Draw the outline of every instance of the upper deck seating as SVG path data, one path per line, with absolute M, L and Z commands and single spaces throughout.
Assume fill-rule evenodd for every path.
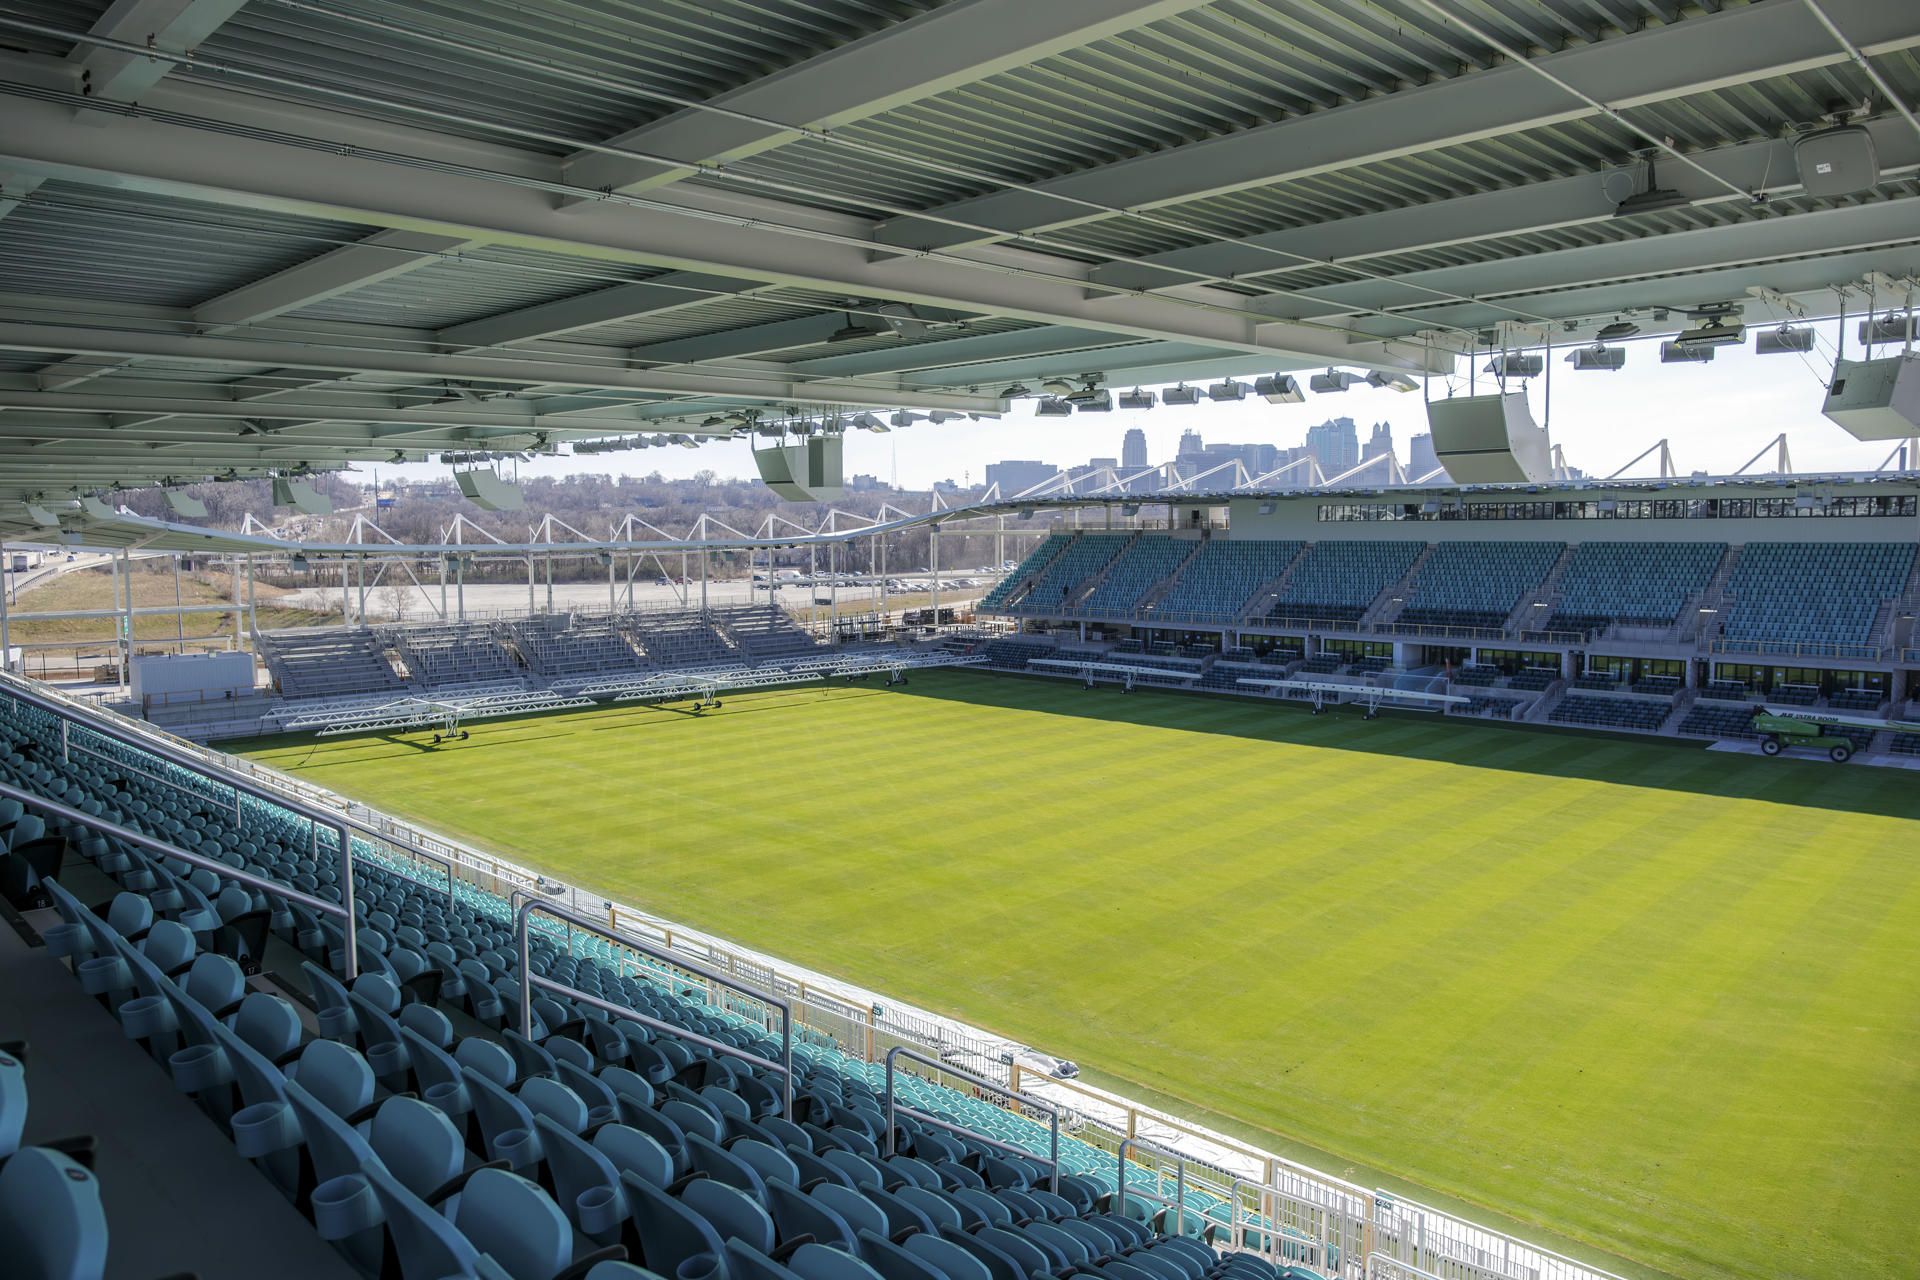
M 1915 544 L 1907 543 L 1748 543 L 1728 580 L 1721 632 L 1726 648 L 1735 651 L 1773 651 L 1801 646 L 1866 646 L 1874 643 L 1873 628 L 1882 604 L 1902 594 L 1914 566 Z
M 1540 586 L 1566 547 L 1562 542 L 1475 542 L 1440 542 L 1416 575 L 1397 621 L 1410 624 L 1490 628 L 1501 628 L 1524 594 Z
M 1327 541 L 1315 542 L 1293 570 L 1270 613 L 1271 617 L 1339 621 L 1358 620 L 1386 588 L 1403 578 L 1425 545 L 1415 541 Z
M 1594 541 L 1578 545 L 1556 584 L 1557 602 L 1542 630 L 1561 632 L 1599 633 L 1614 623 L 1663 627 L 1674 622 L 1689 596 L 1706 589 L 1727 549 L 1725 543 L 1653 542 L 1647 543 Z
M 1239 539 L 1215 537 L 1204 543 L 1167 594 L 1151 609 L 1153 614 L 1169 616 L 1189 615 L 1205 618 L 1232 618 L 1248 606 L 1259 587 L 1279 576 L 1305 546 L 1299 541 Z

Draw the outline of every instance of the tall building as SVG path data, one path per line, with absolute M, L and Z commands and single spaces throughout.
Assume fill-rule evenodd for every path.
M 1410 458 L 1408 473 L 1410 479 L 1417 480 L 1440 468 L 1430 433 L 1421 433 L 1410 437 Z
M 1307 428 L 1305 448 L 1317 462 L 1324 477 L 1331 477 L 1352 469 L 1361 461 L 1356 423 L 1349 417 L 1341 417 Z
M 1148 465 L 1148 448 L 1145 432 L 1136 426 L 1128 430 L 1123 438 L 1122 465 L 1128 469 L 1141 468 Z
M 1378 422 L 1373 425 L 1370 438 L 1362 450 L 1360 461 L 1366 461 L 1379 456 L 1391 456 L 1393 452 L 1392 431 L 1390 425 L 1384 422 Z
M 985 482 L 990 487 L 998 483 L 1001 498 L 1011 498 L 1056 477 L 1060 470 L 1057 466 L 1035 460 L 1005 460 L 985 466 Z
M 1200 434 L 1196 431 L 1189 429 L 1182 433 L 1177 454 L 1201 454 L 1204 450 L 1204 445 Z

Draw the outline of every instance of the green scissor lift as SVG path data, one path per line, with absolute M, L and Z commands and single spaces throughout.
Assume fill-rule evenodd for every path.
M 1779 709 L 1764 706 L 1751 722 L 1751 730 L 1760 735 L 1760 750 L 1768 756 L 1777 756 L 1788 748 L 1810 747 L 1824 751 L 1834 762 L 1845 762 L 1855 753 L 1851 739 L 1840 734 L 1827 732 L 1829 728 L 1854 727 L 1872 730 L 1888 729 L 1905 732 L 1920 731 L 1920 723 L 1880 720 L 1809 709 Z

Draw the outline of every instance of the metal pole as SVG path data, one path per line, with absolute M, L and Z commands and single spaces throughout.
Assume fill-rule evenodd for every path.
M 937 627 L 940 622 L 939 600 L 940 596 L 940 569 L 938 551 L 938 543 L 939 525 L 930 525 L 930 565 L 932 572 L 931 614 L 933 623 Z
M 131 652 L 133 644 L 133 582 L 131 568 L 130 549 L 124 547 L 121 552 L 124 570 L 125 596 L 125 613 L 124 642 L 122 647 L 121 684 L 126 685 L 130 683 Z
M 11 670 L 11 652 L 9 622 L 9 597 L 15 581 L 10 562 L 5 551 L 4 543 L 0 543 L 0 670 Z
M 701 589 L 702 613 L 706 612 L 708 608 L 708 590 L 710 551 L 703 546 L 701 554 Z
M 173 557 L 173 575 L 176 598 L 176 652 L 184 655 L 184 615 L 182 611 L 182 596 L 180 578 L 180 555 L 176 552 Z
M 341 559 L 341 579 L 343 628 L 351 626 L 351 614 L 349 590 L 349 572 L 347 558 L 344 554 Z
M 249 632 L 254 635 L 258 635 L 257 612 L 255 594 L 254 556 L 250 553 L 246 556 L 247 580 L 247 600 Z
M 438 559 L 438 571 L 440 591 L 440 613 L 443 620 L 447 618 L 447 607 L 448 599 L 447 592 L 446 557 L 443 553 Z
M 464 622 L 464 557 L 455 560 L 457 598 L 456 603 L 457 615 L 460 620 Z
M 363 628 L 367 624 L 366 601 L 366 557 L 363 551 L 356 559 L 356 581 L 358 610 L 360 624 Z

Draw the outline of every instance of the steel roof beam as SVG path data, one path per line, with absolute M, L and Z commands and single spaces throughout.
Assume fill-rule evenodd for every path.
M 1190 285 L 1192 272 L 1249 280 L 1280 279 L 1290 270 L 1320 270 L 1319 262 L 1349 262 L 1612 220 L 1617 206 L 1603 192 L 1604 173 L 1596 172 L 1329 221 L 1248 238 L 1242 243 L 1212 243 L 1156 254 L 1141 264 L 1113 263 L 1093 269 L 1093 281 L 1131 289 L 1163 289 Z M 1776 193 L 1798 189 L 1797 167 L 1789 141 L 1760 141 L 1697 154 L 1691 157 L 1709 171 L 1747 190 Z M 1869 122 L 1885 182 L 1920 171 L 1920 138 L 1894 117 Z M 1690 167 L 1668 166 L 1660 169 L 1659 183 L 1698 203 L 1719 203 L 1734 199 L 1724 188 Z M 1289 263 L 1288 254 L 1315 261 Z
M 136 44 L 148 44 L 171 53 L 189 53 L 243 7 L 245 0 L 116 0 L 90 28 L 90 34 Z M 92 96 L 115 101 L 133 101 L 160 82 L 174 66 L 171 61 L 140 57 L 87 44 L 78 44 L 69 56 L 88 75 Z
M 1206 0 L 955 0 L 713 98 L 708 109 L 687 107 L 610 139 L 611 145 L 699 163 L 721 164 L 759 154 L 799 139 L 791 127 L 831 129 L 963 86 L 1171 15 L 1200 7 Z M 581 151 L 565 161 L 569 184 L 632 195 L 688 177 L 692 171 L 595 151 Z
M 1040 255 L 995 256 L 978 264 L 937 257 L 890 255 L 878 260 L 856 237 L 866 224 L 847 218 L 845 233 L 820 234 L 817 213 L 783 225 L 777 206 L 738 218 L 605 202 L 563 214 L 539 187 L 381 160 L 364 152 L 305 146 L 254 136 L 226 136 L 214 147 L 203 129 L 143 117 L 124 119 L 108 130 L 78 126 L 57 106 L 15 97 L 0 114 L 0 168 L 188 198 L 496 242 L 581 257 L 733 275 L 773 284 L 1098 329 L 1140 337 L 1195 342 L 1246 352 L 1394 369 L 1418 368 L 1423 351 L 1395 349 L 1348 334 L 1261 320 L 1236 295 L 1214 290 L 1212 299 L 1159 299 L 1127 294 L 1089 296 L 1083 265 Z M 781 391 L 778 398 L 829 399 L 823 387 Z M 725 386 L 690 387 L 653 385 L 642 389 L 728 391 Z M 316 119 L 312 136 L 324 136 L 330 126 Z M 285 363 L 263 353 L 249 363 Z
M 670 272 L 652 280 L 616 286 L 490 316 L 440 330 L 438 340 L 452 350 L 473 350 L 559 336 L 570 332 L 696 306 L 719 297 L 751 292 L 757 287 L 751 281 L 696 272 Z
M 1595 109 L 1544 79 L 1534 68 L 1546 70 L 1613 109 L 1624 110 L 1849 60 L 1803 3 L 1749 4 L 1540 57 L 1531 65 L 1503 65 L 1065 175 L 1015 191 L 997 192 L 949 204 L 935 211 L 945 218 L 994 227 L 1013 237 L 1109 217 L 1079 202 L 1144 211 L 1594 116 Z M 1832 15 L 1865 51 L 1874 56 L 1920 45 L 1909 6 L 1878 0 L 1831 0 Z M 990 236 L 912 217 L 880 223 L 875 238 L 883 244 L 912 249 L 933 249 L 981 242 Z
M 1357 310 L 1391 310 L 1415 316 L 1461 305 L 1456 302 L 1436 304 L 1430 288 L 1465 290 L 1484 300 L 1522 298 L 1570 289 L 1680 274 L 1688 292 L 1697 292 L 1683 274 L 1852 250 L 1920 242 L 1920 196 L 1510 258 L 1319 289 L 1315 292 L 1326 300 L 1348 302 Z M 1291 318 L 1339 314 L 1293 298 L 1259 299 L 1260 308 Z
M 490 382 L 528 386 L 623 389 L 657 393 L 726 394 L 745 398 L 894 408 L 904 403 L 896 389 L 828 379 L 813 381 L 788 375 L 751 372 L 677 372 L 577 365 L 555 360 L 426 354 L 365 348 L 348 351 L 242 334 L 213 336 L 0 323 L 0 349 L 28 351 L 66 350 L 83 355 L 135 357 L 330 370 L 348 362 L 367 372 L 404 373 L 429 381 Z M 911 394 L 914 406 L 991 412 L 1002 407 L 995 397 L 923 391 Z M 288 406 L 280 401 L 251 401 L 235 406 L 242 415 L 287 414 Z
M 954 368 L 1014 358 L 1029 358 L 1083 351 L 1093 354 L 1104 348 L 1133 344 L 1140 340 L 1095 330 L 1050 326 L 1042 328 L 956 337 L 944 341 L 840 355 L 830 354 L 797 362 L 789 366 L 793 371 L 822 376 L 866 376 Z
M 197 323 L 213 328 L 257 323 L 414 270 L 475 243 L 472 239 L 399 230 L 379 231 L 358 243 L 337 248 L 307 262 L 288 268 L 199 304 L 192 311 Z

